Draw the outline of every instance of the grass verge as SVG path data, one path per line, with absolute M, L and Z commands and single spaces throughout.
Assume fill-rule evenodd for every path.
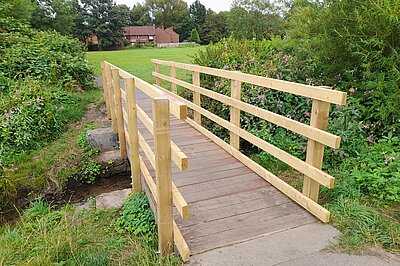
M 155 220 L 143 220 L 140 215 L 128 217 L 123 215 L 128 207 L 132 213 L 132 207 L 125 205 L 122 212 L 113 210 L 96 210 L 92 208 L 88 210 L 76 211 L 75 206 L 68 205 L 58 210 L 54 209 L 49 205 L 40 200 L 31 204 L 29 208 L 22 213 L 20 221 L 12 228 L 10 226 L 0 227 L 0 265 L 132 265 L 179 265 L 180 261 L 177 256 L 160 257 L 157 253 L 152 241 L 148 241 L 149 233 L 132 233 L 120 228 L 121 220 L 123 224 L 137 223 L 148 223 L 152 229 Z M 147 210 L 148 204 L 143 194 L 138 194 L 131 197 L 128 201 L 137 203 L 134 207 L 137 214 Z M 116 220 L 120 221 L 117 228 Z

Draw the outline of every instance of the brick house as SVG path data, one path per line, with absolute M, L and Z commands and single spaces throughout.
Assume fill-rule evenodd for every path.
M 159 28 L 155 28 L 155 26 L 131 26 L 124 28 L 124 37 L 132 44 L 138 43 L 147 44 L 152 43 L 156 44 L 163 43 L 179 43 L 179 35 L 175 32 L 174 32 L 172 27 L 165 29 Z

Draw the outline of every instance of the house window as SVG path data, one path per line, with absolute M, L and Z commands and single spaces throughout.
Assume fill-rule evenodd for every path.
M 153 40 L 154 38 L 154 36 L 149 36 L 149 40 Z
M 140 39 L 140 36 L 137 36 L 137 39 Z

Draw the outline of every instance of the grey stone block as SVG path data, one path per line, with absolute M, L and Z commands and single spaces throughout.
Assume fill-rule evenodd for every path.
M 88 131 L 86 136 L 89 144 L 96 148 L 100 149 L 100 151 L 107 151 L 114 150 L 118 149 L 119 146 L 118 141 L 118 136 L 112 132 L 112 128 L 99 128 L 91 130 Z

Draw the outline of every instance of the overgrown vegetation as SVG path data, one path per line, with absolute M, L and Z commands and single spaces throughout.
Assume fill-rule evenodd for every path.
M 149 212 L 147 200 L 142 193 L 129 198 L 125 204 L 121 214 L 116 211 L 103 211 L 92 208 L 90 210 L 76 211 L 74 207 L 69 205 L 57 210 L 41 200 L 32 203 L 29 208 L 22 213 L 21 218 L 14 227 L 7 226 L 0 228 L 0 261 L 6 265 L 139 265 L 180 265 L 179 257 L 173 255 L 166 257 L 159 256 L 154 248 L 153 244 L 145 240 L 148 236 L 158 239 L 150 234 L 155 228 L 142 231 L 143 234 L 136 233 L 132 235 L 131 224 L 146 224 L 155 226 L 154 218 L 138 214 Z M 138 215 L 128 215 L 128 213 L 135 213 Z M 115 228 L 115 224 L 120 225 Z
M 100 94 L 95 88 L 92 78 L 93 70 L 91 66 L 84 58 L 84 47 L 76 40 L 54 32 L 42 32 L 31 28 L 21 20 L 1 16 L 0 21 L 0 167 L 0 208 L 3 213 L 8 205 L 13 204 L 19 192 L 28 189 L 28 194 L 37 193 L 51 185 L 60 191 L 67 181 L 74 164 L 64 169 L 56 168 L 51 164 L 57 161 L 61 165 L 67 165 L 74 155 L 67 152 L 73 150 L 75 146 L 70 146 L 66 149 L 60 149 L 69 139 L 54 142 L 66 131 L 68 122 L 78 122 L 84 114 L 88 104 L 99 99 Z M 0 10 L 1 15 L 10 8 L 9 3 L 0 3 Z M 83 161 L 89 157 L 79 154 L 74 156 L 80 157 Z M 53 150 L 48 149 L 49 142 Z M 88 169 L 93 169 L 93 165 L 89 165 Z M 69 136 L 69 132 L 63 136 Z M 65 155 L 64 159 L 59 157 Z
M 197 53 L 193 60 L 197 64 L 308 84 L 317 85 L 328 85 L 349 93 L 347 106 L 331 106 L 329 132 L 341 136 L 341 148 L 336 150 L 327 148 L 325 154 L 324 169 L 336 177 L 335 189 L 322 189 L 321 200 L 332 213 L 332 223 L 343 231 L 341 248 L 355 250 L 376 244 L 392 252 L 399 251 L 400 241 L 399 208 L 400 200 L 400 152 L 398 131 L 400 122 L 399 56 L 400 4 L 396 1 L 328 1 L 313 2 L 296 0 L 287 15 L 288 31 L 286 37 L 273 37 L 269 40 L 237 40 L 233 38 L 225 39 Z M 243 101 L 305 123 L 310 123 L 311 100 L 245 84 L 242 90 Z M 248 114 L 242 114 L 241 127 L 304 160 L 307 146 L 306 139 Z M 241 149 L 255 160 L 301 190 L 301 181 L 298 173 L 293 172 L 285 165 L 264 152 L 259 152 L 248 143 L 242 142 Z M 223 94 L 230 95 L 230 82 L 222 79 L 203 76 L 201 85 Z M 201 104 L 211 111 L 229 120 L 229 107 L 204 97 Z M 205 119 L 205 125 L 224 140 L 229 138 L 228 132 Z

